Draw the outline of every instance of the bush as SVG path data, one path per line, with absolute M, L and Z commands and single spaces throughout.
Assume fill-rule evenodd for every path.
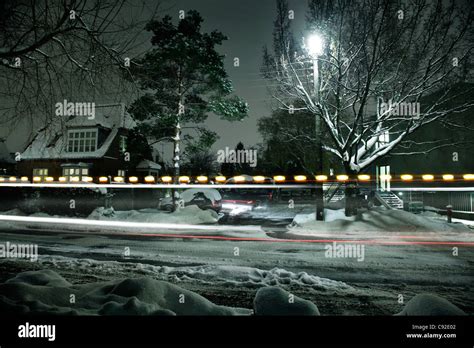
M 105 205 L 106 197 L 106 189 L 97 189 L 78 187 L 65 188 L 43 187 L 34 187 L 23 190 L 22 198 L 18 205 L 18 208 L 28 214 L 31 214 L 40 212 L 52 215 L 81 216 L 88 216 L 96 207 Z

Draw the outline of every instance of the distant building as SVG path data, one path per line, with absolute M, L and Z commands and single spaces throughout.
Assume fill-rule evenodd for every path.
M 130 131 L 136 124 L 130 115 L 126 112 L 124 104 L 114 104 L 112 105 L 97 105 L 94 119 L 82 116 L 65 116 L 63 123 L 61 118 L 38 131 L 21 155 L 21 159 L 18 164 L 18 174 L 30 177 L 36 176 L 44 178 L 48 176 L 56 178 L 61 176 L 69 179 L 73 177 L 123 176 L 136 174 L 136 169 L 129 169 L 129 164 L 126 160 L 127 148 L 127 138 Z M 140 164 L 140 172 L 158 174 L 159 165 L 151 161 L 145 162 Z M 141 154 L 129 153 L 130 157 L 135 158 Z
M 454 113 L 424 126 L 408 136 L 404 142 L 411 142 L 411 148 L 405 148 L 398 145 L 391 153 L 400 153 L 404 155 L 389 155 L 376 163 L 377 174 L 386 174 L 398 176 L 404 174 L 420 175 L 425 174 L 431 174 L 439 178 L 444 174 L 462 175 L 474 172 L 474 163 L 473 159 L 474 143 L 474 107 L 460 112 Z M 386 179 L 379 179 L 379 187 L 384 188 L 399 184 L 395 181 L 388 183 Z M 454 105 L 465 102 L 466 98 L 474 101 L 474 92 L 460 100 L 449 101 Z M 456 86 L 456 91 L 472 89 L 472 84 L 463 83 Z M 391 140 L 387 134 L 381 136 L 379 142 L 383 143 Z M 429 102 L 432 96 L 427 96 L 425 103 Z
M 162 168 L 160 164 L 153 162 L 154 161 L 144 159 L 137 165 L 135 169 L 138 175 L 145 176 L 151 176 L 149 175 L 156 177 L 158 176 Z
M 15 170 L 15 165 L 16 163 L 14 159 L 12 154 L 9 152 L 4 140 L 0 138 L 0 175 L 7 175 L 14 174 Z
M 474 163 L 473 159 L 474 147 L 474 107 L 461 112 L 453 113 L 447 117 L 435 121 L 422 127 L 407 137 L 405 141 L 412 142 L 409 148 L 398 146 L 392 151 L 403 155 L 389 155 L 378 161 L 371 169 L 370 173 L 377 176 L 376 187 L 382 191 L 392 191 L 406 202 L 422 202 L 424 206 L 434 207 L 440 209 L 445 209 L 447 205 L 451 205 L 456 212 L 474 212 L 474 192 L 456 192 L 424 191 L 416 191 L 398 192 L 397 187 L 436 187 L 467 186 L 472 187 L 472 181 L 463 180 L 463 174 L 474 174 Z M 463 103 L 467 100 L 474 100 L 474 92 L 460 100 L 453 99 L 449 101 L 454 105 Z M 472 90 L 472 84 L 462 83 L 456 86 L 457 90 Z M 404 174 L 414 175 L 414 179 L 409 182 L 400 181 L 400 176 Z M 380 135 L 380 144 L 390 141 L 389 134 Z M 422 180 L 421 175 L 432 174 L 434 181 Z M 454 175 L 452 180 L 443 180 L 443 175 L 448 174 Z M 465 214 L 458 217 L 466 218 Z M 426 102 L 432 97 L 428 96 Z

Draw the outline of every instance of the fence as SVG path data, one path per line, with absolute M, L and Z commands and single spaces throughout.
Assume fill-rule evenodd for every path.
M 474 212 L 474 193 L 472 192 L 433 192 L 421 192 L 407 191 L 402 194 L 397 192 L 398 196 L 406 202 L 414 202 L 416 201 L 423 202 L 423 205 L 440 209 L 446 209 L 446 205 L 451 205 L 453 210 L 465 212 Z

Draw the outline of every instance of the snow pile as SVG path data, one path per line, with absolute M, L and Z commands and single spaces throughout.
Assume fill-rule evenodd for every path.
M 115 216 L 115 212 L 114 208 L 97 207 L 88 217 L 88 219 L 94 219 L 99 220 L 103 218 L 111 218 Z
M 80 315 L 236 315 L 251 314 L 251 310 L 216 305 L 199 295 L 169 283 L 149 278 L 140 278 L 76 285 L 72 285 L 59 275 L 51 270 L 41 270 L 22 273 L 0 285 L 0 313 L 47 314 Z M 75 296 L 75 303 L 70 303 L 71 295 Z
M 290 233 L 294 233 L 299 235 L 310 234 L 313 232 L 375 232 L 385 231 L 392 232 L 472 232 L 469 228 L 463 224 L 455 223 L 449 223 L 428 217 L 399 210 L 388 210 L 384 208 L 375 208 L 373 209 L 360 212 L 357 216 L 345 217 L 343 208 L 336 211 L 325 209 L 326 221 L 315 221 L 315 213 L 309 214 L 299 214 L 295 216 L 292 223 L 288 226 Z
M 202 210 L 196 206 L 193 205 L 182 208 L 171 213 L 166 212 L 155 209 L 132 210 L 128 211 L 114 211 L 113 208 L 105 209 L 102 207 L 96 208 L 88 217 L 88 219 L 95 220 L 111 220 L 137 222 L 160 223 L 191 224 L 213 224 L 217 222 L 218 218 L 217 213 L 211 210 Z
M 214 189 L 202 188 L 193 188 L 185 190 L 180 193 L 176 192 L 176 197 L 183 200 L 184 204 L 188 204 L 200 194 L 202 194 L 214 204 L 221 201 L 222 197 L 218 190 Z M 172 205 L 172 196 L 167 196 L 160 201 L 162 206 Z
M 350 221 L 355 221 L 357 216 L 346 217 L 344 209 L 333 210 L 329 209 L 325 209 L 325 222 L 330 222 L 339 220 Z M 292 222 L 292 226 L 300 226 L 304 225 L 309 224 L 316 220 L 315 217 L 315 212 L 307 214 L 297 214 L 294 218 Z
M 197 193 L 203 193 L 205 197 L 212 201 L 212 202 L 221 201 L 222 197 L 218 191 L 214 189 L 200 188 L 191 188 L 193 189 L 188 189 L 181 192 L 180 197 L 184 202 L 188 202 L 192 201 Z
M 179 266 L 175 267 L 167 266 L 156 266 L 150 264 L 92 260 L 94 259 L 79 259 L 56 255 L 52 256 L 40 256 L 38 260 L 42 267 L 75 270 L 87 272 L 92 269 L 112 274 L 118 274 L 117 268 L 126 267 L 130 272 L 137 273 L 157 279 L 174 282 L 197 282 L 205 284 L 217 284 L 227 286 L 257 288 L 264 286 L 288 286 L 335 292 L 342 291 L 354 291 L 353 287 L 343 282 L 320 277 L 303 272 L 296 273 L 279 268 L 274 268 L 270 270 L 264 270 L 252 267 L 225 265 Z
M 274 315 L 291 316 L 312 315 L 319 316 L 320 313 L 316 305 L 309 301 L 298 297 L 289 293 L 284 290 L 277 287 L 266 287 L 259 289 L 254 300 L 254 311 L 255 315 L 266 315 L 270 316 Z
M 1 211 L 1 215 L 21 216 L 25 216 L 28 214 L 26 214 L 21 210 L 17 208 L 14 209 L 2 212 Z
M 46 270 L 24 272 L 0 285 L 0 314 L 17 314 L 102 315 L 256 315 L 320 315 L 318 308 L 314 303 L 296 296 L 278 287 L 272 286 L 264 286 L 259 288 L 253 302 L 253 309 L 235 308 L 217 305 L 195 293 L 165 281 L 157 280 L 150 277 L 129 278 L 107 281 L 74 285 L 55 272 Z M 461 309 L 444 299 L 432 294 L 420 294 L 412 298 L 398 315 L 419 316 L 438 316 L 467 315 Z
M 466 315 L 466 313 L 456 306 L 447 300 L 436 295 L 432 294 L 420 294 L 415 296 L 409 301 L 407 303 L 402 311 L 395 315 L 416 316 L 453 316 Z
M 162 267 L 159 271 L 167 275 L 169 280 L 178 281 L 188 281 L 190 280 L 216 284 L 217 283 L 234 286 L 254 287 L 282 285 L 283 286 L 292 286 L 309 287 L 315 289 L 334 290 L 349 290 L 353 288 L 343 282 L 333 280 L 312 275 L 305 272 L 294 273 L 280 268 L 274 268 L 270 270 L 262 270 L 257 268 L 241 266 L 215 265 L 217 266 L 205 265 L 207 266 L 177 267 Z

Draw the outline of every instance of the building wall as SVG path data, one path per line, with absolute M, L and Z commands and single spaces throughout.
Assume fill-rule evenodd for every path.
M 15 175 L 16 173 L 16 168 L 15 164 L 10 163 L 6 163 L 0 162 L 0 175 Z
M 431 174 L 443 174 L 447 173 L 454 174 L 474 173 L 474 163 L 473 159 L 474 144 L 468 144 L 473 141 L 472 137 L 474 132 L 470 134 L 463 129 L 455 130 L 444 127 L 439 123 L 435 123 L 424 127 L 409 137 L 409 139 L 420 141 L 434 141 L 447 139 L 447 143 L 453 144 L 457 142 L 463 142 L 463 144 L 454 145 L 440 148 L 424 154 L 409 155 L 403 156 L 393 156 L 386 159 L 396 173 Z M 408 151 L 423 151 L 422 147 L 415 147 Z M 470 127 L 474 126 L 474 122 L 471 121 Z M 403 151 L 400 148 L 395 151 Z

